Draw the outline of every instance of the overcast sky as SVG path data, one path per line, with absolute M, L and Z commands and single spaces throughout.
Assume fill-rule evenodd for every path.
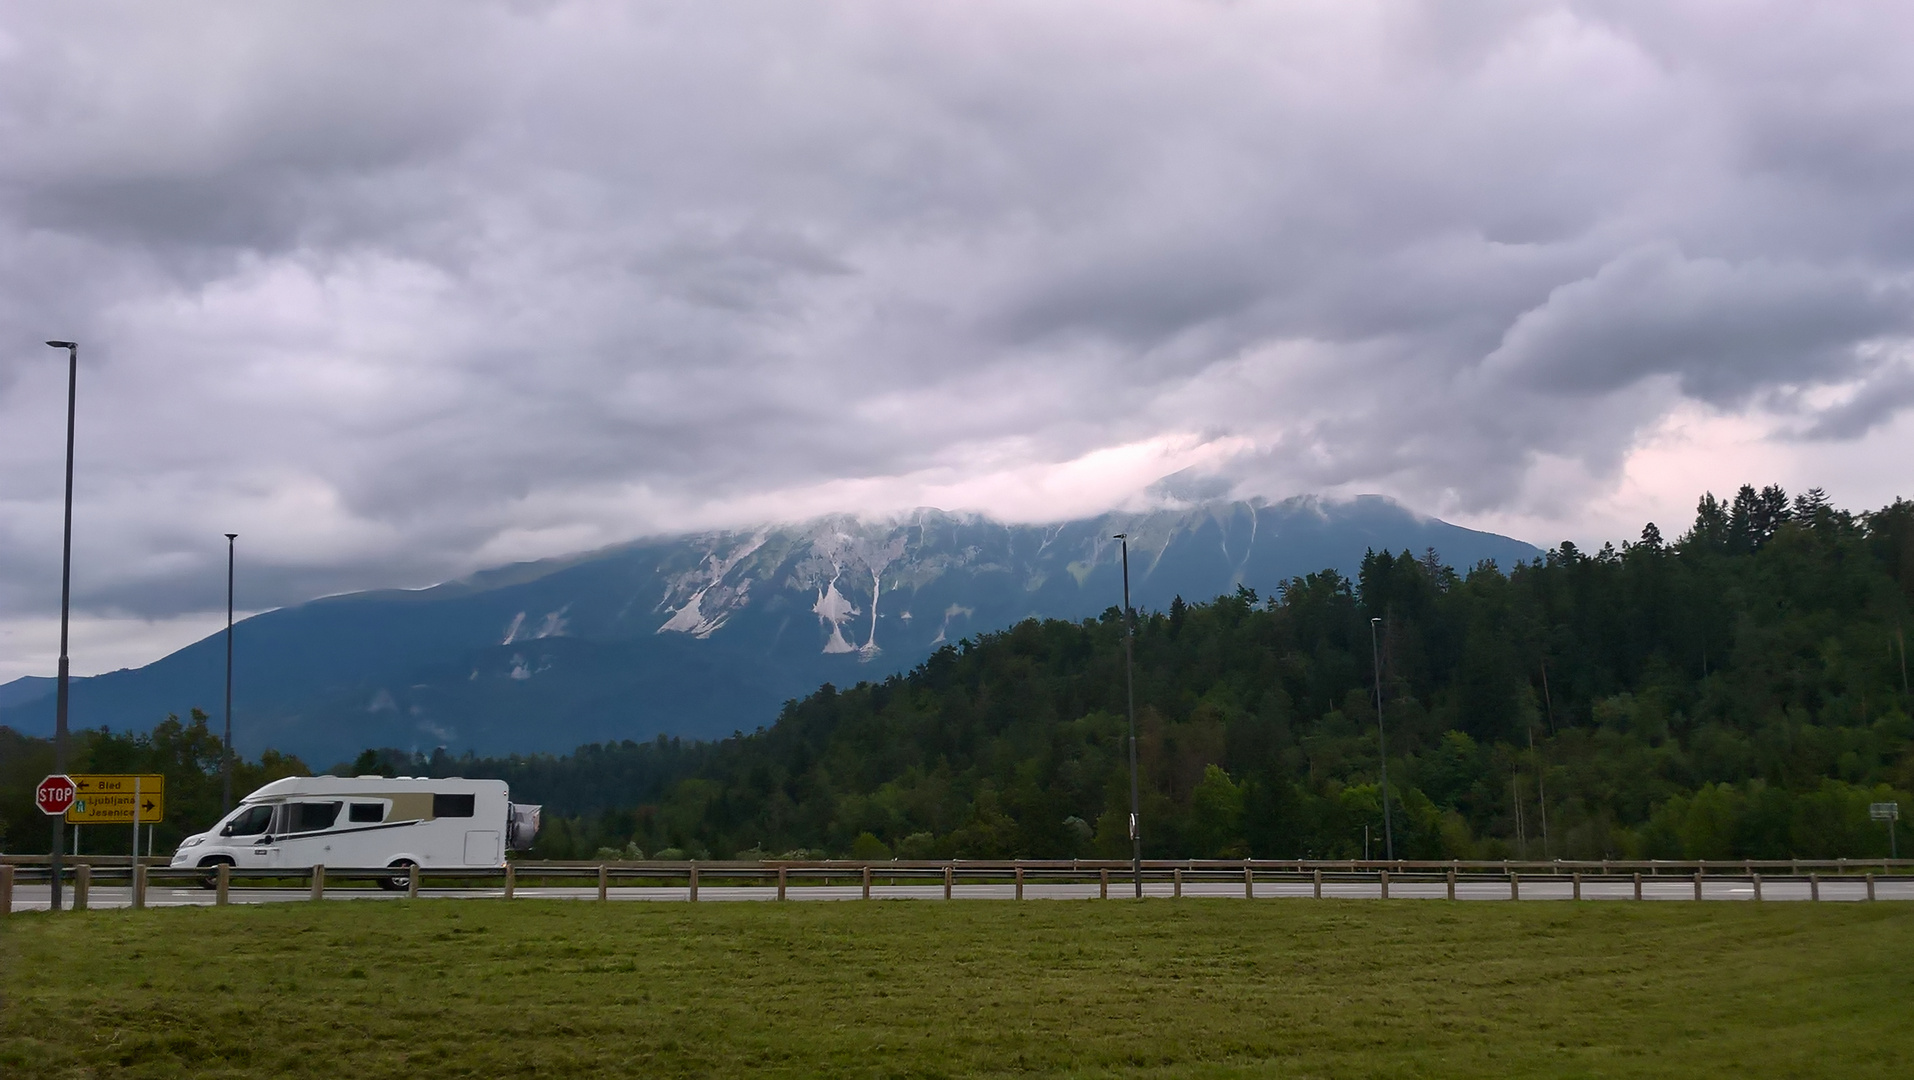
M 1701 491 L 1775 481 L 1863 509 L 1902 494 L 1913 439 L 1914 5 L 1888 3 L 1016 2 L 314 3 L 0 3 L 0 676 L 53 671 L 66 371 L 47 337 L 81 341 L 75 576 L 77 672 L 144 663 L 223 621 L 225 531 L 240 533 L 242 611 L 354 588 L 422 585 L 500 562 L 586 549 L 649 533 L 927 504 L 1039 521 L 1137 503 L 1159 476 L 1190 468 L 1247 495 L 1386 493 L 1424 512 L 1546 543 L 1631 538 L 1648 519 L 1679 533 Z

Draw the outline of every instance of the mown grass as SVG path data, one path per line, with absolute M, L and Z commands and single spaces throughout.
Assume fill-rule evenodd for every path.
M 917 1076 L 1040 1074 L 1086 1076 L 1907 1076 L 1914 1057 L 1914 905 L 1159 901 L 688 904 L 427 900 L 399 903 L 342 902 L 12 917 L 0 925 L 0 1076 L 654 1076 L 715 1074 Z

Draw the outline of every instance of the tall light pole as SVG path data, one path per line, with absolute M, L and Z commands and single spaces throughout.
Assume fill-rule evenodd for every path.
M 1386 736 L 1383 715 L 1383 695 L 1377 638 L 1377 627 L 1381 620 L 1378 616 L 1370 620 L 1372 636 L 1372 664 L 1374 668 L 1378 721 L 1379 748 L 1381 756 L 1381 790 L 1385 833 L 1385 851 L 1387 859 L 1393 863 L 1393 847 L 1387 767 Z
M 222 775 L 223 781 L 222 816 L 230 811 L 232 803 L 232 768 L 233 762 L 232 739 L 233 628 L 235 544 L 237 534 L 225 534 L 229 542 L 228 589 L 228 623 L 226 633 L 225 726 L 222 748 Z
M 71 551 L 77 376 L 77 344 L 69 341 L 46 341 L 47 346 L 66 349 L 69 354 L 69 375 L 66 456 L 60 645 L 57 676 L 55 751 L 54 773 L 63 775 L 67 770 L 69 691 L 69 628 Z M 64 815 L 54 815 L 52 840 L 50 909 L 57 912 L 61 906 L 62 851 L 64 844 Z
M 1131 807 L 1129 819 L 1129 830 L 1133 853 L 1132 865 L 1135 896 L 1140 899 L 1143 894 L 1139 818 L 1140 808 L 1133 672 L 1134 613 L 1130 602 L 1127 557 L 1127 533 L 1112 536 L 1121 542 L 1125 631 L 1126 701 L 1129 730 L 1129 755 Z

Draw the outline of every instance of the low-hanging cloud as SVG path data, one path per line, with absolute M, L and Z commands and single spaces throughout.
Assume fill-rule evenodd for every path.
M 1393 491 L 1422 506 L 1526 514 L 1538 461 L 1574 461 L 1599 484 L 1664 416 L 1699 403 L 1724 412 L 1786 404 L 1791 430 L 1826 442 L 1877 430 L 1913 402 L 1904 378 L 1914 251 L 1914 77 L 1904 59 L 1914 20 L 1904 5 L 1519 4 L 1099 2 L 906 4 L 558 1 L 402 5 L 12 5 L 0 24 L 0 341 L 0 605 L 42 615 L 56 604 L 64 379 L 45 337 L 83 342 L 75 588 L 83 612 L 166 618 L 223 604 L 223 531 L 241 532 L 249 608 L 370 585 L 427 583 L 486 564 L 773 513 L 895 508 L 935 491 L 1026 516 L 1044 471 L 1114 485 L 1142 462 L 1186 474 L 1177 492 Z

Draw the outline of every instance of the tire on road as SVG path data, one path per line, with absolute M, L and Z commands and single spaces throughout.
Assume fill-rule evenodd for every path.
M 404 891 L 409 886 L 409 877 L 407 873 L 402 872 L 394 877 L 384 877 L 377 879 L 378 888 L 388 891 Z M 413 860 L 401 858 L 392 862 L 387 866 L 404 871 L 416 864 Z
M 226 856 L 211 856 L 201 860 L 198 865 L 201 869 L 209 871 L 200 880 L 200 885 L 203 889 L 212 890 L 217 887 L 217 866 L 222 865 L 235 866 L 234 860 Z

